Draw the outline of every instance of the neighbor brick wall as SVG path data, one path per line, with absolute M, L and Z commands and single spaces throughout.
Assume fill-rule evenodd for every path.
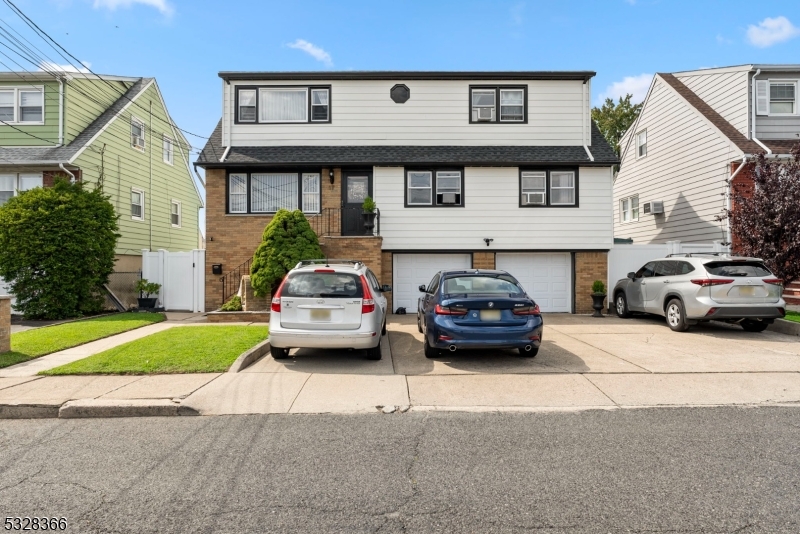
M 754 183 L 752 177 L 752 173 L 754 166 L 751 164 L 746 164 L 746 167 L 740 171 L 738 175 L 732 180 L 731 203 L 732 212 L 736 208 L 736 204 L 734 196 L 737 195 L 747 198 L 751 198 L 754 188 Z M 738 240 L 736 235 L 732 233 L 732 245 L 731 249 L 734 253 L 738 248 Z M 734 163 L 730 165 L 732 174 L 742 163 Z
M 608 263 L 607 252 L 575 252 L 575 313 L 582 314 L 593 312 L 592 306 L 591 291 L 592 283 L 596 280 L 601 280 L 607 284 L 607 269 Z
M 70 180 L 69 175 L 60 170 L 55 171 L 42 171 L 43 179 L 43 187 L 53 187 L 55 180 L 55 176 L 66 176 L 66 178 Z M 72 170 L 71 168 L 70 172 L 75 176 L 77 181 L 81 181 L 82 175 L 80 170 Z
M 8 296 L 0 296 L 0 353 L 11 351 L 11 326 L 10 322 L 11 316 L 11 298 Z
M 476 269 L 484 269 L 491 270 L 495 269 L 496 264 L 495 261 L 495 253 L 487 252 L 473 252 L 473 263 L 472 267 Z

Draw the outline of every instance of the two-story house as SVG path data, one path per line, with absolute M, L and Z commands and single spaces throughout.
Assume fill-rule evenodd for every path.
M 280 208 L 302 209 L 321 238 L 322 249 L 329 257 L 363 259 L 392 288 L 392 310 L 402 307 L 415 314 L 419 285 L 428 284 L 435 272 L 445 268 L 503 269 L 513 273 L 546 312 L 591 312 L 590 286 L 594 279 L 606 280 L 607 252 L 613 244 L 612 167 L 618 159 L 590 119 L 590 81 L 595 72 L 222 72 L 223 116 L 196 164 L 206 170 L 207 208 L 207 309 L 216 309 L 239 283 L 228 279 L 247 273 L 248 264 L 272 215 Z M 367 195 L 375 199 L 379 212 L 374 230 L 365 236 L 360 206 Z
M 171 118 L 155 79 L 117 76 L 98 76 L 83 73 L 3 72 L 0 76 L 0 205 L 21 192 L 36 187 L 50 187 L 57 175 L 72 180 L 80 180 L 90 185 L 101 183 L 119 217 L 120 236 L 117 246 L 115 271 L 141 270 L 141 249 L 179 251 L 197 248 L 199 236 L 198 213 L 203 204 L 200 191 L 192 175 L 188 143 Z

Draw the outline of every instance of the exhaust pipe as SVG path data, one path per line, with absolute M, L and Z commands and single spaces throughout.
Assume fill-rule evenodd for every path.
M 526 345 L 524 348 L 524 349 L 526 352 L 530 352 L 532 350 L 532 346 L 530 345 Z
M 452 343 L 449 347 L 449 349 L 451 352 L 455 352 L 456 350 L 456 346 L 453 344 Z

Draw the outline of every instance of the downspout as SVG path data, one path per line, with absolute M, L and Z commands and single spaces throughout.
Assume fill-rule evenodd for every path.
M 59 77 L 59 141 L 58 146 L 63 146 L 64 142 L 64 91 L 63 78 Z
M 76 183 L 76 178 L 74 174 L 67 169 L 66 168 L 63 163 L 59 163 L 59 167 L 67 174 L 71 177 L 70 182 L 72 184 Z
M 586 153 L 590 161 L 594 163 L 594 158 L 588 146 L 586 134 L 586 121 L 587 123 L 586 111 L 588 107 L 587 94 L 587 84 L 588 80 L 584 80 L 582 87 L 582 93 L 583 97 L 582 106 L 582 143 Z
M 219 161 L 220 161 L 220 163 L 224 162 L 228 155 L 230 151 L 231 147 L 229 146 L 227 147 L 226 147 L 224 152 L 222 156 Z
M 745 154 L 742 159 L 742 163 L 740 165 L 731 175 L 727 183 L 726 192 L 726 209 L 729 214 L 732 207 L 732 181 L 745 166 L 747 159 L 747 155 Z M 730 220 L 730 215 L 726 220 L 726 239 L 728 246 L 732 247 L 732 236 Z
M 756 82 L 756 78 L 760 73 L 762 69 L 758 68 L 752 78 L 751 82 L 752 108 L 751 135 L 751 139 L 763 148 L 769 156 L 773 152 L 759 140 L 756 137 L 756 113 L 757 103 Z

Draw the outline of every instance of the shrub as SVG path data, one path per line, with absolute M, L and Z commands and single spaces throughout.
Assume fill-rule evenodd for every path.
M 372 213 L 374 212 L 376 208 L 376 204 L 372 198 L 368 196 L 364 199 L 362 206 L 362 210 L 367 213 Z
M 605 284 L 603 281 L 599 280 L 595 280 L 592 285 L 592 293 L 604 294 L 606 293 L 606 289 Z
M 27 318 L 60 319 L 98 313 L 102 310 L 103 303 L 102 286 L 107 283 L 114 266 L 114 253 L 118 235 L 117 218 L 112 205 L 100 189 L 87 190 L 81 182 L 72 184 L 61 178 L 57 178 L 53 188 L 36 188 L 19 194 L 0 207 L 0 276 L 9 284 L 11 292 L 17 297 L 15 308 Z
M 240 311 L 243 309 L 241 299 L 239 295 L 234 295 L 230 300 L 221 306 L 220 310 L 229 312 Z
M 256 296 L 269 296 L 289 270 L 293 268 L 300 260 L 324 258 L 318 238 L 302 212 L 298 210 L 291 212 L 283 209 L 278 211 L 263 232 L 262 241 L 255 253 L 251 267 L 251 283 Z
M 150 282 L 146 279 L 141 279 L 136 282 L 135 286 L 135 290 L 146 295 L 144 298 L 150 298 L 151 295 L 158 294 L 161 288 L 161 284 Z

